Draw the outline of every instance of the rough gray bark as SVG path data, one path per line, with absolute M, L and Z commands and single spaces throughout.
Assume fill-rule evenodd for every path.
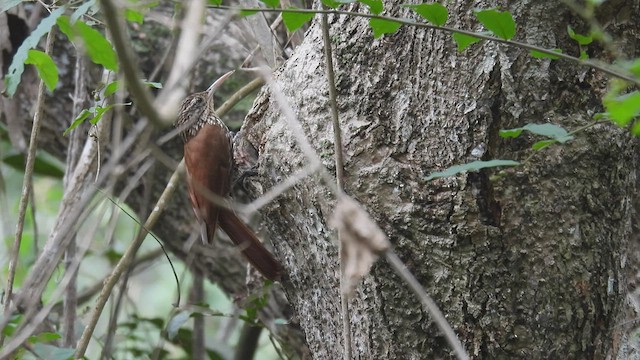
M 630 233 L 631 203 L 635 190 L 636 142 L 615 126 L 606 123 L 577 134 L 575 140 L 563 146 L 553 146 L 534 155 L 527 163 L 493 180 L 494 171 L 484 171 L 427 182 L 424 178 L 434 171 L 478 159 L 527 159 L 532 153 L 531 144 L 539 139 L 527 135 L 515 140 L 500 139 L 497 130 L 522 126 L 528 123 L 555 123 L 571 130 L 589 123 L 594 114 L 602 111 L 600 100 L 608 81 L 601 73 L 564 62 L 533 59 L 525 50 L 484 42 L 458 55 L 449 33 L 404 27 L 396 34 L 374 40 L 364 18 L 332 17 L 332 31 L 346 163 L 346 190 L 364 204 L 388 235 L 405 263 L 435 298 L 472 356 L 479 358 L 601 358 L 617 351 L 612 337 L 624 309 L 625 272 L 624 257 Z M 265 225 L 291 276 L 285 287 L 315 359 L 337 359 L 342 355 L 338 283 L 337 245 L 326 223 L 332 212 L 333 198 L 315 177 L 300 183 L 264 209 Z M 354 358 L 376 359 L 432 359 L 452 356 L 446 343 L 415 298 L 382 261 L 366 279 L 351 302 Z M 326 167 L 333 170 L 332 132 L 319 28 L 315 25 L 277 77 Z M 518 25 L 518 40 L 550 48 L 563 48 L 576 55 L 578 50 L 565 31 L 568 23 L 586 33 L 584 25 L 559 2 L 474 2 L 459 0 L 445 3 L 450 13 L 449 26 L 481 30 L 471 14 L 474 8 L 500 5 L 512 12 Z M 260 188 L 268 189 L 308 163 L 298 150 L 274 98 L 266 91 L 259 96 L 243 128 L 259 152 Z M 629 1 L 606 5 L 601 20 L 615 37 L 626 39 L 616 46 L 633 56 L 638 20 L 608 17 L 623 7 L 625 13 L 637 13 L 639 4 Z M 592 56 L 607 56 L 596 44 L 590 48 Z M 401 1 L 385 2 L 385 8 L 398 9 Z M 392 10 L 394 15 L 413 17 L 405 10 Z

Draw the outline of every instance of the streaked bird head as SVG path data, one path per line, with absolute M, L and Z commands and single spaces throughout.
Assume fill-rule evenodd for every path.
M 186 141 L 194 136 L 205 123 L 211 119 L 207 118 L 215 115 L 214 98 L 215 91 L 220 87 L 222 83 L 232 75 L 235 71 L 230 71 L 223 75 L 215 81 L 212 84 L 207 90 L 190 95 L 181 103 L 177 119 L 174 126 L 180 130 L 181 137 Z

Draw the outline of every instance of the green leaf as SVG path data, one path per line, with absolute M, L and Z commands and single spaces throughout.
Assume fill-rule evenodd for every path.
M 446 22 L 448 18 L 448 11 L 446 7 L 438 3 L 434 3 L 432 4 L 406 5 L 403 6 L 410 8 L 423 18 L 433 24 L 437 26 L 443 26 Z
M 69 41 L 73 42 L 75 40 L 75 36 L 69 17 L 65 15 L 58 17 L 57 22 L 58 27 L 61 31 L 61 32 L 65 34 L 69 40 Z
M 282 11 L 282 19 L 286 27 L 290 32 L 294 32 L 305 24 L 313 18 L 315 14 L 313 13 L 299 13 Z
M 247 17 L 258 13 L 258 11 L 254 10 L 240 10 L 240 16 L 245 17 Z
M 74 357 L 75 349 L 71 348 L 61 348 L 51 345 L 38 343 L 33 346 L 33 352 L 41 358 L 49 360 L 67 360 Z
M 113 94 L 119 89 L 120 85 L 120 81 L 117 80 L 110 83 L 105 86 L 103 94 L 103 98 L 106 98 Z
M 636 117 L 640 116 L 640 94 L 637 90 L 620 96 L 610 95 L 605 96 L 603 103 L 609 114 L 609 116 L 618 126 L 623 127 L 628 125 L 630 121 Z
M 192 314 L 190 311 L 182 311 L 171 318 L 167 325 L 167 336 L 169 340 L 174 339 L 177 334 L 179 330 L 185 322 L 189 320 Z
M 280 3 L 280 1 L 278 0 L 259 0 L 262 2 L 266 5 L 272 8 L 274 8 L 279 7 Z
M 208 0 L 208 2 L 210 5 L 219 6 L 222 4 L 222 0 Z
M 542 140 L 537 142 L 532 145 L 532 149 L 536 150 L 540 150 L 548 146 L 557 142 L 559 141 L 555 140 Z
M 106 69 L 117 72 L 118 68 L 118 63 L 116 54 L 111 45 L 107 40 L 100 32 L 81 21 L 77 21 L 74 26 L 75 29 L 82 38 L 88 55 L 94 63 L 104 66 Z
M 580 51 L 580 54 L 579 59 L 581 60 L 585 60 L 589 59 L 589 56 L 585 50 L 584 49 Z
M 22 319 L 22 315 L 13 315 L 5 327 L 5 328 L 0 331 L 1 334 L 5 336 L 12 336 L 15 331 L 18 327 L 19 323 Z M 0 321 L 4 321 L 5 317 L 5 315 L 0 314 Z
M 90 121 L 91 124 L 96 125 L 101 119 L 106 112 L 115 106 L 115 104 L 112 104 L 105 107 L 102 107 L 98 106 L 93 109 L 95 109 L 94 116 Z M 127 105 L 129 104 L 124 104 Z
M 499 136 L 503 138 L 516 138 L 520 136 L 524 129 L 520 128 L 516 128 L 514 129 L 501 129 L 499 132 Z
M 558 125 L 549 123 L 539 124 L 526 124 L 522 129 L 533 133 L 539 135 L 548 137 L 560 142 L 563 143 L 574 138 L 565 130 L 565 129 Z
M 59 79 L 58 72 L 56 65 L 53 61 L 49 55 L 41 51 L 35 50 L 29 50 L 28 53 L 27 59 L 25 60 L 25 64 L 31 64 L 35 66 L 39 76 L 43 81 L 49 90 L 49 91 L 53 92 L 54 91 Z
M 84 108 L 81 112 L 67 129 L 64 131 L 63 136 L 65 136 L 71 131 L 78 126 L 91 115 L 90 111 Z
M 144 15 L 143 13 L 136 10 L 130 8 L 126 8 L 124 14 L 127 21 L 135 23 L 142 24 L 144 23 Z
M 438 178 L 447 177 L 455 175 L 459 173 L 465 173 L 469 171 L 476 171 L 481 169 L 488 168 L 504 166 L 516 166 L 520 164 L 519 162 L 511 160 L 490 160 L 488 161 L 475 161 L 462 165 L 457 165 L 450 167 L 445 170 L 441 172 L 435 172 L 430 175 L 425 179 L 428 181 Z
M 44 155 L 38 154 L 36 157 L 34 164 L 34 174 L 38 175 L 49 176 L 55 178 L 62 178 L 64 174 L 63 168 L 57 164 L 53 161 L 49 159 Z M 8 165 L 19 171 L 24 172 L 26 163 L 25 158 L 23 154 L 15 154 L 7 156 L 3 159 L 3 162 Z
M 277 318 L 273 320 L 273 324 L 276 325 L 289 325 L 291 322 L 288 320 L 284 318 Z
M 120 87 L 122 83 L 118 80 L 114 80 L 116 81 L 111 82 L 104 87 L 102 98 L 106 98 L 110 96 L 116 92 Z M 160 89 L 164 88 L 163 87 L 162 83 L 158 82 L 151 82 L 144 79 L 140 81 L 147 86 L 151 88 Z
M 554 55 L 549 54 L 534 50 L 531 50 L 530 53 L 534 58 L 543 59 L 548 59 L 555 60 L 559 59 L 559 57 Z M 562 54 L 562 50 L 560 49 L 554 48 L 556 49 L 551 49 L 551 51 Z
M 16 52 L 5 79 L 6 92 L 9 97 L 13 96 L 20 82 L 22 74 L 24 70 L 24 62 L 28 56 L 28 50 L 35 48 L 43 36 L 48 33 L 57 20 L 64 12 L 66 8 L 62 6 L 50 13 L 48 17 L 44 18 L 34 30 L 23 42 Z
M 61 338 L 61 335 L 57 333 L 48 332 L 44 332 L 29 337 L 29 342 L 34 343 L 39 343 L 50 342 Z
M 459 33 L 453 33 L 452 37 L 456 43 L 458 52 L 460 52 L 464 51 L 467 47 L 477 42 L 482 41 L 479 38 Z
M 385 19 L 370 18 L 369 24 L 372 29 L 374 33 L 374 38 L 378 38 L 385 34 L 394 33 L 400 28 L 402 24 L 394 21 L 384 20 Z
M 2 13 L 15 6 L 21 3 L 23 1 L 21 0 L 1 0 L 0 3 L 0 13 Z
M 511 14 L 507 11 L 502 12 L 494 9 L 490 9 L 484 10 L 475 11 L 475 15 L 482 24 L 486 28 L 496 36 L 503 39 L 508 40 L 514 37 L 516 32 L 516 24 Z
M 534 134 L 544 136 L 553 139 L 554 142 L 564 143 L 569 140 L 574 138 L 563 128 L 557 125 L 548 123 L 540 124 L 531 123 L 520 128 L 508 129 L 503 129 L 499 131 L 499 135 L 504 138 L 515 138 L 521 135 L 521 133 L 525 130 Z
M 631 128 L 631 131 L 632 135 L 636 136 L 636 137 L 640 136 L 640 121 L 636 121 Z
M 588 45 L 593 41 L 593 37 L 590 35 L 583 35 L 576 33 L 572 27 L 567 25 L 567 29 L 568 35 L 580 45 Z
M 70 23 L 73 24 L 77 21 L 84 15 L 93 7 L 96 5 L 96 0 L 89 0 L 77 8 L 71 16 L 70 19 Z
M 377 15 L 381 13 L 384 9 L 382 0 L 358 0 L 363 4 L 367 5 L 372 13 Z
M 158 82 L 152 82 L 144 80 L 143 79 L 143 83 L 149 87 L 158 89 L 162 89 L 163 87 L 162 83 Z
M 637 58 L 630 64 L 628 68 L 636 77 L 640 78 L 640 58 Z
M 339 7 L 342 3 L 341 1 L 331 0 L 321 0 L 322 4 L 332 9 L 335 9 Z

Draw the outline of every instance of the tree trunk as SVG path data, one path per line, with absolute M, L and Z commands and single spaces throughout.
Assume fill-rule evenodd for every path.
M 404 26 L 398 33 L 373 40 L 366 18 L 331 17 L 339 106 L 346 166 L 346 191 L 364 205 L 388 236 L 405 263 L 436 300 L 473 358 L 602 358 L 615 352 L 613 334 L 624 310 L 625 286 L 624 256 L 630 235 L 631 203 L 635 188 L 636 144 L 624 131 L 606 122 L 577 133 L 574 141 L 535 152 L 530 146 L 540 138 L 526 134 L 516 139 L 501 139 L 497 131 L 537 123 L 555 123 L 571 131 L 592 122 L 593 115 L 602 111 L 600 99 L 608 81 L 602 73 L 567 62 L 533 59 L 526 50 L 490 42 L 476 44 L 460 55 L 449 33 Z M 285 261 L 291 279 L 285 287 L 315 359 L 339 359 L 342 351 L 337 245 L 327 225 L 335 201 L 317 177 L 303 180 L 265 208 L 262 215 L 279 257 Z M 425 359 L 451 357 L 451 350 L 419 302 L 383 260 L 377 264 L 350 301 L 354 358 L 377 359 Z M 276 78 L 327 168 L 333 170 L 333 139 L 320 29 L 314 25 L 297 51 Z M 450 13 L 449 26 L 482 31 L 472 15 L 473 8 L 505 5 L 518 23 L 517 40 L 578 55 L 577 45 L 567 36 L 567 24 L 585 33 L 589 30 L 559 2 L 478 3 L 460 0 L 445 3 Z M 260 95 L 244 125 L 248 138 L 259 151 L 260 188 L 269 189 L 308 163 L 297 147 L 276 100 L 267 89 Z M 638 35 L 638 18 L 623 20 L 605 15 L 623 7 L 625 13 L 638 13 L 638 3 L 605 4 L 601 21 L 615 37 L 625 36 L 617 46 L 630 52 Z M 493 178 L 497 170 L 485 170 L 426 182 L 429 173 L 479 159 L 514 159 L 524 164 Z M 384 3 L 393 15 L 415 18 L 396 1 Z M 589 48 L 591 57 L 607 57 L 597 44 Z

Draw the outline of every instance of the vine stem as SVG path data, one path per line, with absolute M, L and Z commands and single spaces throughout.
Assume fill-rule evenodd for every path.
M 336 185 L 339 191 L 344 191 L 344 155 L 342 149 L 342 138 L 341 129 L 337 107 L 337 94 L 335 84 L 335 74 L 332 56 L 332 52 L 327 14 L 322 14 L 321 20 L 326 66 L 326 71 L 329 94 L 329 100 L 333 125 L 334 143 L 334 154 L 336 169 Z M 343 333 L 343 360 L 349 360 L 352 358 L 351 334 L 351 328 L 349 302 L 349 293 L 340 290 Z M 340 288 L 344 290 L 346 281 L 345 268 L 346 262 L 344 244 L 342 240 L 342 235 L 339 229 L 337 235 L 339 246 L 340 278 Z
M 312 9 L 297 9 L 267 8 L 243 8 L 219 5 L 217 6 L 208 6 L 211 8 L 225 10 L 230 10 L 240 12 L 268 12 L 289 13 L 349 15 L 350 16 L 384 20 L 401 24 L 406 25 L 437 30 L 465 35 L 480 39 L 509 45 L 537 52 L 576 63 L 581 66 L 589 67 L 600 71 L 611 76 L 628 81 L 636 85 L 640 86 L 640 79 L 627 72 L 621 72 L 612 68 L 600 61 L 590 60 L 582 60 L 576 57 L 534 45 L 512 40 L 508 40 L 481 33 L 444 26 L 439 26 L 407 19 L 348 11 L 329 9 L 316 10 Z

